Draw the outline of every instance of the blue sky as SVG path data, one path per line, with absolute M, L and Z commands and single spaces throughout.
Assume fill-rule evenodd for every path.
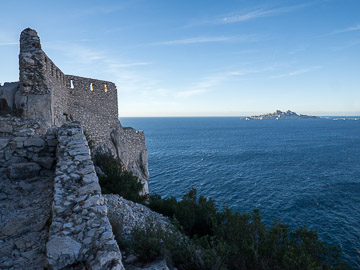
M 42 41 L 43 49 L 64 73 L 113 81 L 118 86 L 119 116 L 243 116 L 290 109 L 299 113 L 318 115 L 360 115 L 360 0 L 323 0 L 303 1 L 281 0 L 251 1 L 141 0 L 119 1 L 21 1 L 1 1 L 0 32 L 0 83 L 18 80 L 18 43 L 20 31 L 27 27 L 36 29 Z

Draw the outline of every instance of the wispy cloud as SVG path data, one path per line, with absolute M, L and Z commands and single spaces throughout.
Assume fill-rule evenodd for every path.
M 124 64 L 116 63 L 112 64 L 113 67 L 118 68 L 126 68 L 130 67 L 141 66 L 150 65 L 150 63 L 146 62 L 135 62 L 133 63 L 128 63 Z
M 238 12 L 234 12 L 226 14 L 220 15 L 211 19 L 211 18 L 205 20 L 199 21 L 195 21 L 183 27 L 186 28 L 196 26 L 216 24 L 227 24 L 234 23 L 243 22 L 260 18 L 274 16 L 290 12 L 306 7 L 310 5 L 310 3 L 305 3 L 307 4 L 303 4 L 292 6 L 283 7 L 275 8 L 270 8 L 267 6 L 262 6 L 255 8 L 244 10 Z
M 343 33 L 356 31 L 360 31 L 360 24 L 359 24 L 355 26 L 354 26 L 339 30 L 336 30 L 328 34 L 329 35 L 331 35 Z
M 104 14 L 108 14 L 112 13 L 117 12 L 124 9 L 124 7 L 122 6 L 112 6 L 100 5 L 102 6 L 97 6 L 85 8 L 86 9 L 79 10 L 79 13 L 85 15 Z
M 1 43 L 0 41 L 0 46 L 12 46 L 20 44 L 17 42 L 5 42 Z
M 196 90 L 190 90 L 177 92 L 175 95 L 175 97 L 182 97 L 180 98 L 189 97 L 195 95 L 196 95 L 207 92 L 209 90 L 203 89 L 198 89 Z
M 210 43 L 231 42 L 252 42 L 262 40 L 266 38 L 262 37 L 257 36 L 259 35 L 252 34 L 247 34 L 249 35 L 235 36 L 226 36 L 204 37 L 196 37 L 180 39 L 167 41 L 164 41 L 152 43 L 149 45 L 185 45 L 189 44 L 206 43 Z
M 228 42 L 234 40 L 234 38 L 232 37 L 228 37 L 222 36 L 224 37 L 197 37 L 181 39 L 177 40 L 165 41 L 160 42 L 152 43 L 152 45 L 180 45 L 184 44 L 203 43 L 223 42 Z
M 300 75 L 306 73 L 307 73 L 314 70 L 319 69 L 322 67 L 320 66 L 314 66 L 310 67 L 304 68 L 298 70 L 282 74 L 272 76 L 269 78 L 275 79 L 287 77 L 290 77 Z
M 154 89 L 158 89 L 158 81 L 150 77 L 142 71 L 136 69 L 136 67 L 148 65 L 151 63 L 140 61 L 136 61 L 132 62 L 127 59 L 119 59 L 117 56 L 111 55 L 103 51 L 90 48 L 84 45 L 58 42 L 56 43 L 47 44 L 49 55 L 51 58 L 51 50 L 57 51 L 64 56 L 62 60 L 53 59 L 60 67 L 67 66 L 63 71 L 67 73 L 69 72 L 75 74 L 113 81 L 117 86 L 119 92 L 138 93 L 140 94 L 144 91 L 151 91 Z M 101 67 L 101 71 L 95 68 L 93 67 Z M 99 74 L 102 76 L 99 78 Z
M 294 6 L 277 8 L 271 9 L 266 9 L 262 8 L 246 12 L 221 17 L 216 20 L 216 23 L 233 23 L 246 21 L 254 19 L 263 17 L 274 16 L 279 14 L 286 13 L 305 7 L 308 4 L 304 4 L 302 5 L 298 5 Z
M 247 69 L 239 70 L 232 71 L 222 72 L 210 75 L 203 78 L 192 86 L 187 90 L 176 92 L 174 96 L 178 98 L 187 98 L 194 95 L 204 94 L 205 93 L 211 91 L 212 88 L 219 85 L 224 82 L 233 78 L 245 76 L 251 74 L 259 73 L 267 70 L 270 68 L 256 69 L 251 68 Z

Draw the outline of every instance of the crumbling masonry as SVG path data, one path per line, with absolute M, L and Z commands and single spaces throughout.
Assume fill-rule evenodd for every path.
M 20 40 L 19 66 L 20 72 L 20 82 L 6 83 L 0 87 L 0 115 L 11 115 L 27 119 L 41 119 L 46 121 L 46 125 L 50 126 L 54 125 L 59 127 L 68 120 L 80 121 L 88 139 L 95 148 L 104 151 L 110 151 L 121 160 L 126 169 L 132 171 L 144 185 L 143 193 L 148 193 L 148 187 L 147 180 L 149 176 L 147 162 L 148 161 L 144 135 L 143 131 L 137 131 L 131 128 L 123 128 L 118 119 L 117 89 L 114 83 L 110 82 L 70 75 L 65 75 L 42 50 L 40 40 L 35 30 L 28 28 L 21 33 Z
M 117 96 L 116 86 L 111 82 L 97 80 L 64 74 L 43 51 L 36 31 L 28 28 L 21 33 L 19 62 L 20 74 L 20 82 L 6 83 L 0 87 L 0 269 L 67 269 L 120 270 L 124 269 L 119 248 L 114 238 L 113 228 L 109 222 L 118 222 L 120 208 L 109 211 L 106 205 L 108 200 L 102 195 L 93 163 L 91 159 L 89 144 L 92 143 L 95 151 L 110 151 L 117 156 L 125 167 L 133 172 L 144 185 L 143 193 L 148 193 L 147 182 L 148 176 L 147 151 L 143 132 L 128 128 L 122 127 L 118 119 Z M 127 218 L 126 228 L 132 228 L 137 224 L 138 220 Z M 140 209 L 140 215 L 144 216 L 146 212 Z M 153 215 L 149 209 L 147 215 Z

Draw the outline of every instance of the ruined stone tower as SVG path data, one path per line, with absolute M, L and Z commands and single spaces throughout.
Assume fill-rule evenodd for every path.
M 88 140 L 92 142 L 95 149 L 104 151 L 110 151 L 121 160 L 125 168 L 133 172 L 144 185 L 143 193 L 148 193 L 147 181 L 148 177 L 147 150 L 145 144 L 145 139 L 143 131 L 137 131 L 131 128 L 122 127 L 118 119 L 117 89 L 115 83 L 71 75 L 65 75 L 46 54 L 42 49 L 39 36 L 35 30 L 28 28 L 22 31 L 20 38 L 19 71 L 20 75 L 19 82 L 7 83 L 0 87 L 0 115 L 11 115 L 27 119 L 43 119 L 46 126 L 60 126 L 68 120 L 75 120 L 81 123 Z

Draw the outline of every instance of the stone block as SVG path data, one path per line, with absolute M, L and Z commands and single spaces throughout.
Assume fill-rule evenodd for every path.
M 42 147 L 44 146 L 45 142 L 42 138 L 31 138 L 27 139 L 24 143 L 24 146 L 27 147 L 31 146 Z
M 95 193 L 100 194 L 100 191 L 101 189 L 98 183 L 97 182 L 93 182 L 89 184 L 82 187 L 78 190 L 78 193 L 80 196 Z
M 55 237 L 51 238 L 47 244 L 46 243 L 47 256 L 51 265 L 56 267 L 56 269 L 61 269 L 64 267 L 69 266 L 73 264 L 79 260 L 79 257 L 82 246 L 79 242 L 76 241 L 72 238 L 68 236 L 62 237 Z
M 5 126 L 0 126 L 0 133 L 6 133 L 11 134 L 13 131 L 13 127 L 9 125 L 3 125 Z
M 57 145 L 57 140 L 55 139 L 51 139 L 47 140 L 47 142 L 48 146 L 53 147 Z
M 1 149 L 5 148 L 8 144 L 10 140 L 10 138 L 7 138 L 3 137 L 1 138 L 0 139 L 0 149 Z
M 51 169 L 53 168 L 55 162 L 55 158 L 51 157 L 37 157 L 33 159 L 35 160 L 34 161 L 41 165 L 43 167 L 50 170 Z
M 8 167 L 8 175 L 10 179 L 18 180 L 23 179 L 29 179 L 38 176 L 41 168 L 38 164 L 31 162 L 27 162 L 29 163 L 22 163 L 14 164 Z

